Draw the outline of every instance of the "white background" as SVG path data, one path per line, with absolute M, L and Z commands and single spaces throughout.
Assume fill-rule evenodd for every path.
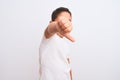
M 70 41 L 71 47 L 71 56 L 72 62 L 71 62 L 73 70 L 73 76 L 74 80 L 120 80 L 120 0 L 65 0 L 42 0 L 44 1 L 38 0 L 0 0 L 0 80 L 38 80 L 39 78 L 39 46 L 44 30 L 49 22 L 52 11 L 58 7 L 65 6 L 63 7 L 68 7 L 71 11 L 73 15 L 73 26 L 74 26 L 73 30 L 71 34 L 76 38 L 76 43 L 71 43 Z

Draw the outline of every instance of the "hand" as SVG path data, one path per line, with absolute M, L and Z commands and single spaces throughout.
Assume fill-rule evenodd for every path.
M 60 17 L 58 21 L 57 20 L 58 26 L 56 27 L 58 32 L 65 37 L 71 41 L 74 42 L 75 40 L 70 34 L 70 33 L 72 30 L 72 24 L 68 19 L 64 17 Z

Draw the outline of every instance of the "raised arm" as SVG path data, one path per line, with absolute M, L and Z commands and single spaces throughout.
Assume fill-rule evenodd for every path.
M 45 31 L 45 33 L 44 33 L 46 38 L 50 38 L 52 36 L 56 33 L 57 33 L 57 32 L 56 26 L 58 26 L 56 21 L 52 22 L 50 22 Z

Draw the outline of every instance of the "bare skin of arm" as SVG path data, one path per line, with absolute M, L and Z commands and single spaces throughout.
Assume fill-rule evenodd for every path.
M 72 80 L 72 68 L 70 71 L 70 79 Z M 67 58 L 68 63 L 70 64 L 70 60 L 71 59 Z
M 45 31 L 45 36 L 47 39 L 54 35 L 57 31 L 56 28 L 57 25 L 58 27 L 57 22 L 53 21 L 55 22 L 50 22 L 48 26 Z
M 70 76 L 71 80 L 72 80 L 72 70 L 70 70 Z

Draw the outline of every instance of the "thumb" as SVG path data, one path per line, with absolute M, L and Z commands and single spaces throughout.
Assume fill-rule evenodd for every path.
M 64 36 L 68 39 L 73 42 L 75 42 L 75 39 L 68 33 L 67 32 Z

